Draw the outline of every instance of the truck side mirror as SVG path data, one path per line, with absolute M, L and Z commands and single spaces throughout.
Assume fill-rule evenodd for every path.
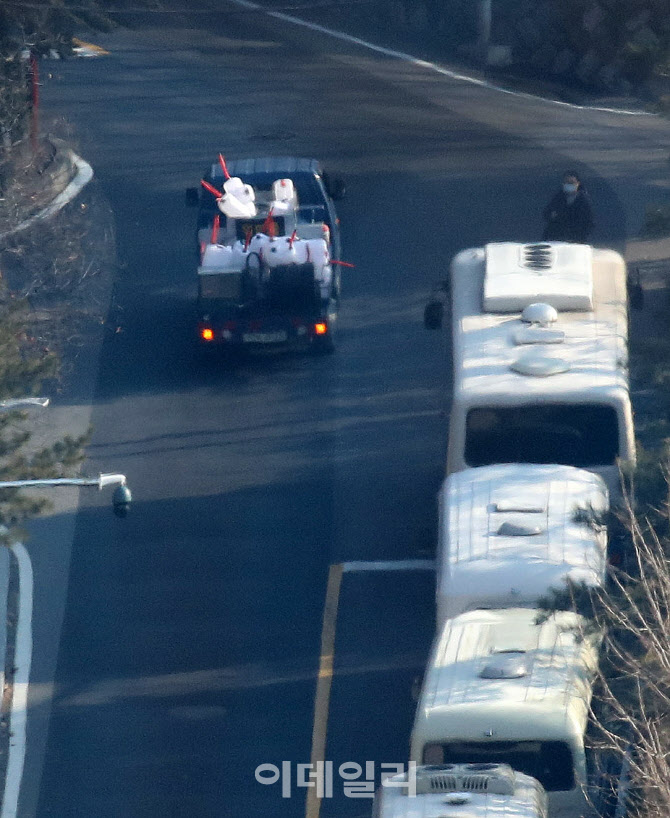
M 330 195 L 332 200 L 337 201 L 344 199 L 346 192 L 346 187 L 344 181 L 340 178 L 336 178 L 331 180 L 330 187 Z
M 324 173 L 322 178 L 323 178 L 324 185 L 329 196 L 333 201 L 339 201 L 344 198 L 346 191 L 346 187 L 343 180 L 338 177 L 330 177 L 330 175 Z
M 435 330 L 442 328 L 444 306 L 442 302 L 433 300 L 427 304 L 424 310 L 424 325 L 426 329 Z
M 644 303 L 644 292 L 641 283 L 639 269 L 636 269 L 636 272 L 634 276 L 630 274 L 628 275 L 626 284 L 627 284 L 628 299 L 631 309 L 638 311 L 643 309 Z
M 185 194 L 185 202 L 188 207 L 197 207 L 199 204 L 199 189 L 196 187 L 191 187 L 186 189 Z

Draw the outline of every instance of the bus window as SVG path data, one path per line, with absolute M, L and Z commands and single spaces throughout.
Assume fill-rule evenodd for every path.
M 472 467 L 504 463 L 522 463 L 555 464 L 589 468 L 614 464 L 619 454 L 619 433 L 617 413 L 612 407 L 598 404 L 571 405 L 567 404 L 533 404 L 508 407 L 491 407 L 470 409 L 466 419 L 465 458 L 467 465 Z

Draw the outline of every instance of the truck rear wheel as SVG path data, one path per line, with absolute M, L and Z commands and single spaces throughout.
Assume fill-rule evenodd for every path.
M 320 355 L 333 353 L 335 350 L 335 346 L 334 342 L 332 338 L 325 339 L 318 339 L 313 342 L 312 348 L 315 354 L 320 354 Z

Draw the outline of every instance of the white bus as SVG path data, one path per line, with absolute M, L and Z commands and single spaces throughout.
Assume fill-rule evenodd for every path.
M 447 472 L 500 463 L 556 463 L 595 470 L 603 476 L 611 490 L 619 490 L 619 463 L 632 463 L 636 457 L 628 378 L 626 264 L 615 251 L 563 243 L 523 244 L 499 243 L 460 252 L 451 263 L 450 297 L 453 358 L 453 396 L 450 415 Z
M 571 612 L 555 613 L 541 625 L 536 625 L 537 610 L 518 608 L 503 610 L 475 610 L 448 620 L 436 641 L 426 673 L 412 731 L 410 758 L 418 764 L 507 763 L 514 769 L 536 778 L 547 792 L 552 818 L 576 818 L 588 812 L 586 757 L 584 743 L 592 694 L 592 681 L 597 665 L 598 639 L 584 630 L 585 620 Z
M 446 619 L 476 608 L 535 607 L 539 598 L 547 594 L 550 588 L 564 588 L 566 580 L 591 586 L 603 585 L 607 563 L 607 539 L 606 516 L 609 506 L 607 489 L 600 475 L 570 466 L 525 464 L 505 464 L 468 469 L 451 474 L 445 481 L 438 496 L 439 517 L 436 588 L 438 632 Z
M 495 815 L 507 818 L 547 818 L 547 797 L 541 785 L 531 777 L 515 771 L 507 764 L 474 764 L 450 764 L 438 766 L 418 766 L 414 774 L 410 772 L 388 777 L 375 795 L 372 814 L 373 818 L 470 818 L 491 818 Z

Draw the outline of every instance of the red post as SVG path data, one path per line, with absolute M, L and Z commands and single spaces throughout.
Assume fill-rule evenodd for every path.
M 212 232 L 210 242 L 210 244 L 218 244 L 218 238 L 220 223 L 220 218 L 219 214 L 216 214 L 213 221 Z
M 218 199 L 222 198 L 222 192 L 218 190 L 206 181 L 201 179 L 201 185 L 207 190 L 213 194 Z
M 30 57 L 31 89 L 32 104 L 31 119 L 31 142 L 33 154 L 37 154 L 39 123 L 39 80 L 38 65 L 36 55 L 31 50 Z
M 222 154 L 220 152 L 219 154 L 219 162 L 223 172 L 225 179 L 228 180 L 231 178 L 226 165 L 225 160 Z
M 272 216 L 273 209 L 271 208 L 266 219 L 263 224 L 263 232 L 272 237 L 276 237 L 277 233 L 277 226 Z

